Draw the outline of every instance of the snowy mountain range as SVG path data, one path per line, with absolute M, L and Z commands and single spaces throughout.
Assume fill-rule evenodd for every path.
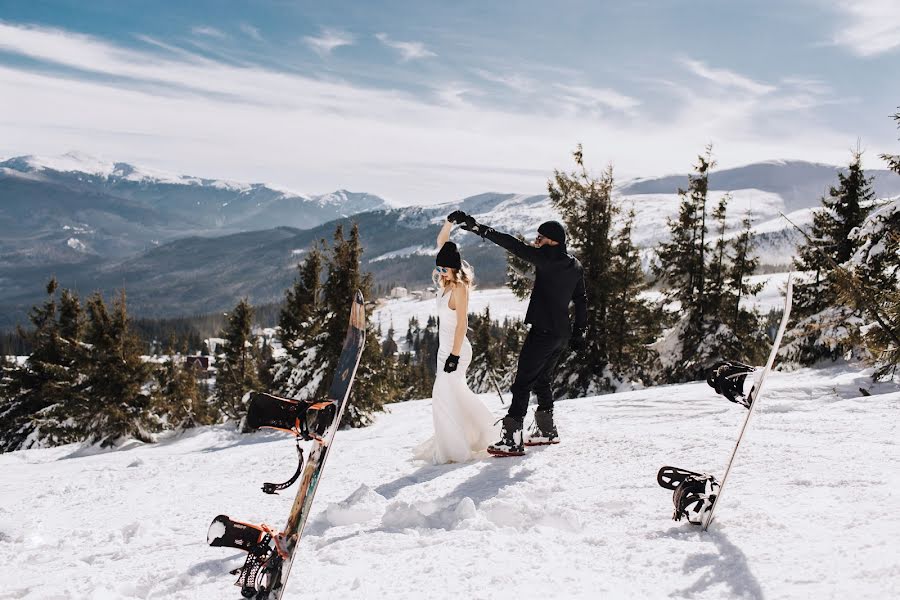
M 331 238 L 337 222 L 359 222 L 364 249 L 363 266 L 382 285 L 424 286 L 430 279 L 436 233 L 445 215 L 458 207 L 500 230 L 532 236 L 542 221 L 557 217 L 547 194 L 487 193 L 440 205 L 393 208 L 376 195 L 341 191 L 322 196 L 304 196 L 270 186 L 171 175 L 122 163 L 104 162 L 73 154 L 51 159 L 21 156 L 0 163 L 0 329 L 22 322 L 28 309 L 40 299 L 45 280 L 54 273 L 62 285 L 86 293 L 99 289 L 108 294 L 125 286 L 132 312 L 145 316 L 174 316 L 230 309 L 244 295 L 256 304 L 280 300 L 295 274 L 296 264 L 314 241 Z M 796 161 L 772 161 L 712 172 L 709 189 L 713 203 L 726 192 L 731 194 L 727 235 L 732 235 L 746 214 L 753 220 L 762 264 L 771 270 L 789 264 L 800 235 L 779 213 L 805 227 L 829 186 L 836 184 L 839 167 Z M 658 242 L 667 236 L 666 219 L 678 212 L 678 188 L 687 186 L 687 174 L 624 181 L 615 193 L 622 207 L 635 210 L 634 239 L 649 260 Z M 499 286 L 505 277 L 505 253 L 464 231 L 453 235 L 476 270 L 481 287 Z M 878 197 L 900 196 L 900 177 L 886 170 L 869 170 Z
M 283 226 L 307 228 L 338 218 L 389 206 L 378 196 L 342 190 L 319 196 L 305 195 L 260 183 L 251 184 L 170 174 L 119 162 L 108 162 L 70 152 L 58 157 L 20 156 L 0 163 L 0 266 L 20 267 L 29 265 L 68 264 L 124 258 L 173 240 L 194 235 L 212 236 Z

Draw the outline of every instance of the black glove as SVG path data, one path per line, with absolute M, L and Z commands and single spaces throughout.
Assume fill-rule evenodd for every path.
M 446 360 L 443 370 L 447 373 L 451 373 L 457 370 L 458 365 L 460 358 L 458 355 L 450 354 Z
M 494 231 L 491 227 L 478 223 L 471 215 L 466 215 L 461 226 L 465 230 L 472 232 L 484 238 L 490 233 Z
M 456 210 L 447 215 L 447 221 L 452 223 L 459 224 L 465 222 L 466 218 L 469 218 L 467 214 L 460 210 Z
M 587 345 L 586 334 L 586 328 L 577 328 L 573 334 L 569 342 L 570 347 L 577 353 L 581 353 L 585 350 Z

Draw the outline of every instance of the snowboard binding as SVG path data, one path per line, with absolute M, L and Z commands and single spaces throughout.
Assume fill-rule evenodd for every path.
M 724 360 L 716 363 L 709 369 L 706 381 L 717 393 L 724 396 L 730 401 L 741 405 L 749 409 L 753 399 L 753 387 L 746 396 L 743 390 L 745 381 L 748 374 L 757 371 L 755 367 L 731 360 Z
M 694 472 L 669 466 L 664 466 L 658 471 L 657 480 L 660 486 L 664 488 L 674 490 L 673 499 L 674 508 L 673 520 L 678 521 L 686 517 L 691 524 L 701 525 L 705 514 L 712 506 L 715 501 L 720 486 L 715 477 L 708 474 Z
M 246 598 L 266 598 L 267 592 L 263 587 L 263 576 L 268 572 L 279 567 L 283 558 L 277 548 L 276 542 L 278 535 L 267 525 L 253 525 L 232 520 L 225 515 L 219 515 L 213 519 L 208 532 L 208 542 L 210 546 L 234 548 L 245 551 L 247 555 L 243 566 L 229 572 L 233 575 L 239 575 L 235 585 L 241 588 L 241 595 Z
M 285 398 L 262 392 L 250 392 L 246 425 L 248 429 L 270 428 L 289 433 L 295 436 L 296 449 L 298 457 L 298 465 L 293 475 L 283 483 L 264 483 L 261 490 L 265 493 L 274 494 L 291 486 L 299 477 L 304 467 L 304 458 L 301 442 L 321 438 L 333 421 L 336 409 L 334 402 L 308 402 Z

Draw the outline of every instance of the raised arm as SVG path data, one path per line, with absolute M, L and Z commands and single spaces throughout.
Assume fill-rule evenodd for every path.
M 509 234 L 500 232 L 488 227 L 484 232 L 483 237 L 503 248 L 514 255 L 532 264 L 536 265 L 542 260 L 544 256 L 539 249 L 524 242 Z
M 453 225 L 452 221 L 446 220 L 443 225 L 437 237 L 437 248 L 439 251 L 448 240 L 449 242 L 450 235 Z
M 448 221 L 461 224 L 462 228 L 479 235 L 484 239 L 487 239 L 520 258 L 536 266 L 545 260 L 545 255 L 536 248 L 508 234 L 499 232 L 488 226 L 477 222 L 473 217 L 461 211 L 455 211 L 448 216 Z

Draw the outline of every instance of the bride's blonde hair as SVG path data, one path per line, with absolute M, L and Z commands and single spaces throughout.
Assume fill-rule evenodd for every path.
M 466 260 L 461 260 L 461 269 L 450 269 L 452 281 L 455 284 L 461 283 L 470 289 L 473 289 L 475 280 L 474 269 Z M 432 280 L 435 285 L 443 290 L 444 287 L 444 279 L 439 272 L 435 270 L 432 275 Z

